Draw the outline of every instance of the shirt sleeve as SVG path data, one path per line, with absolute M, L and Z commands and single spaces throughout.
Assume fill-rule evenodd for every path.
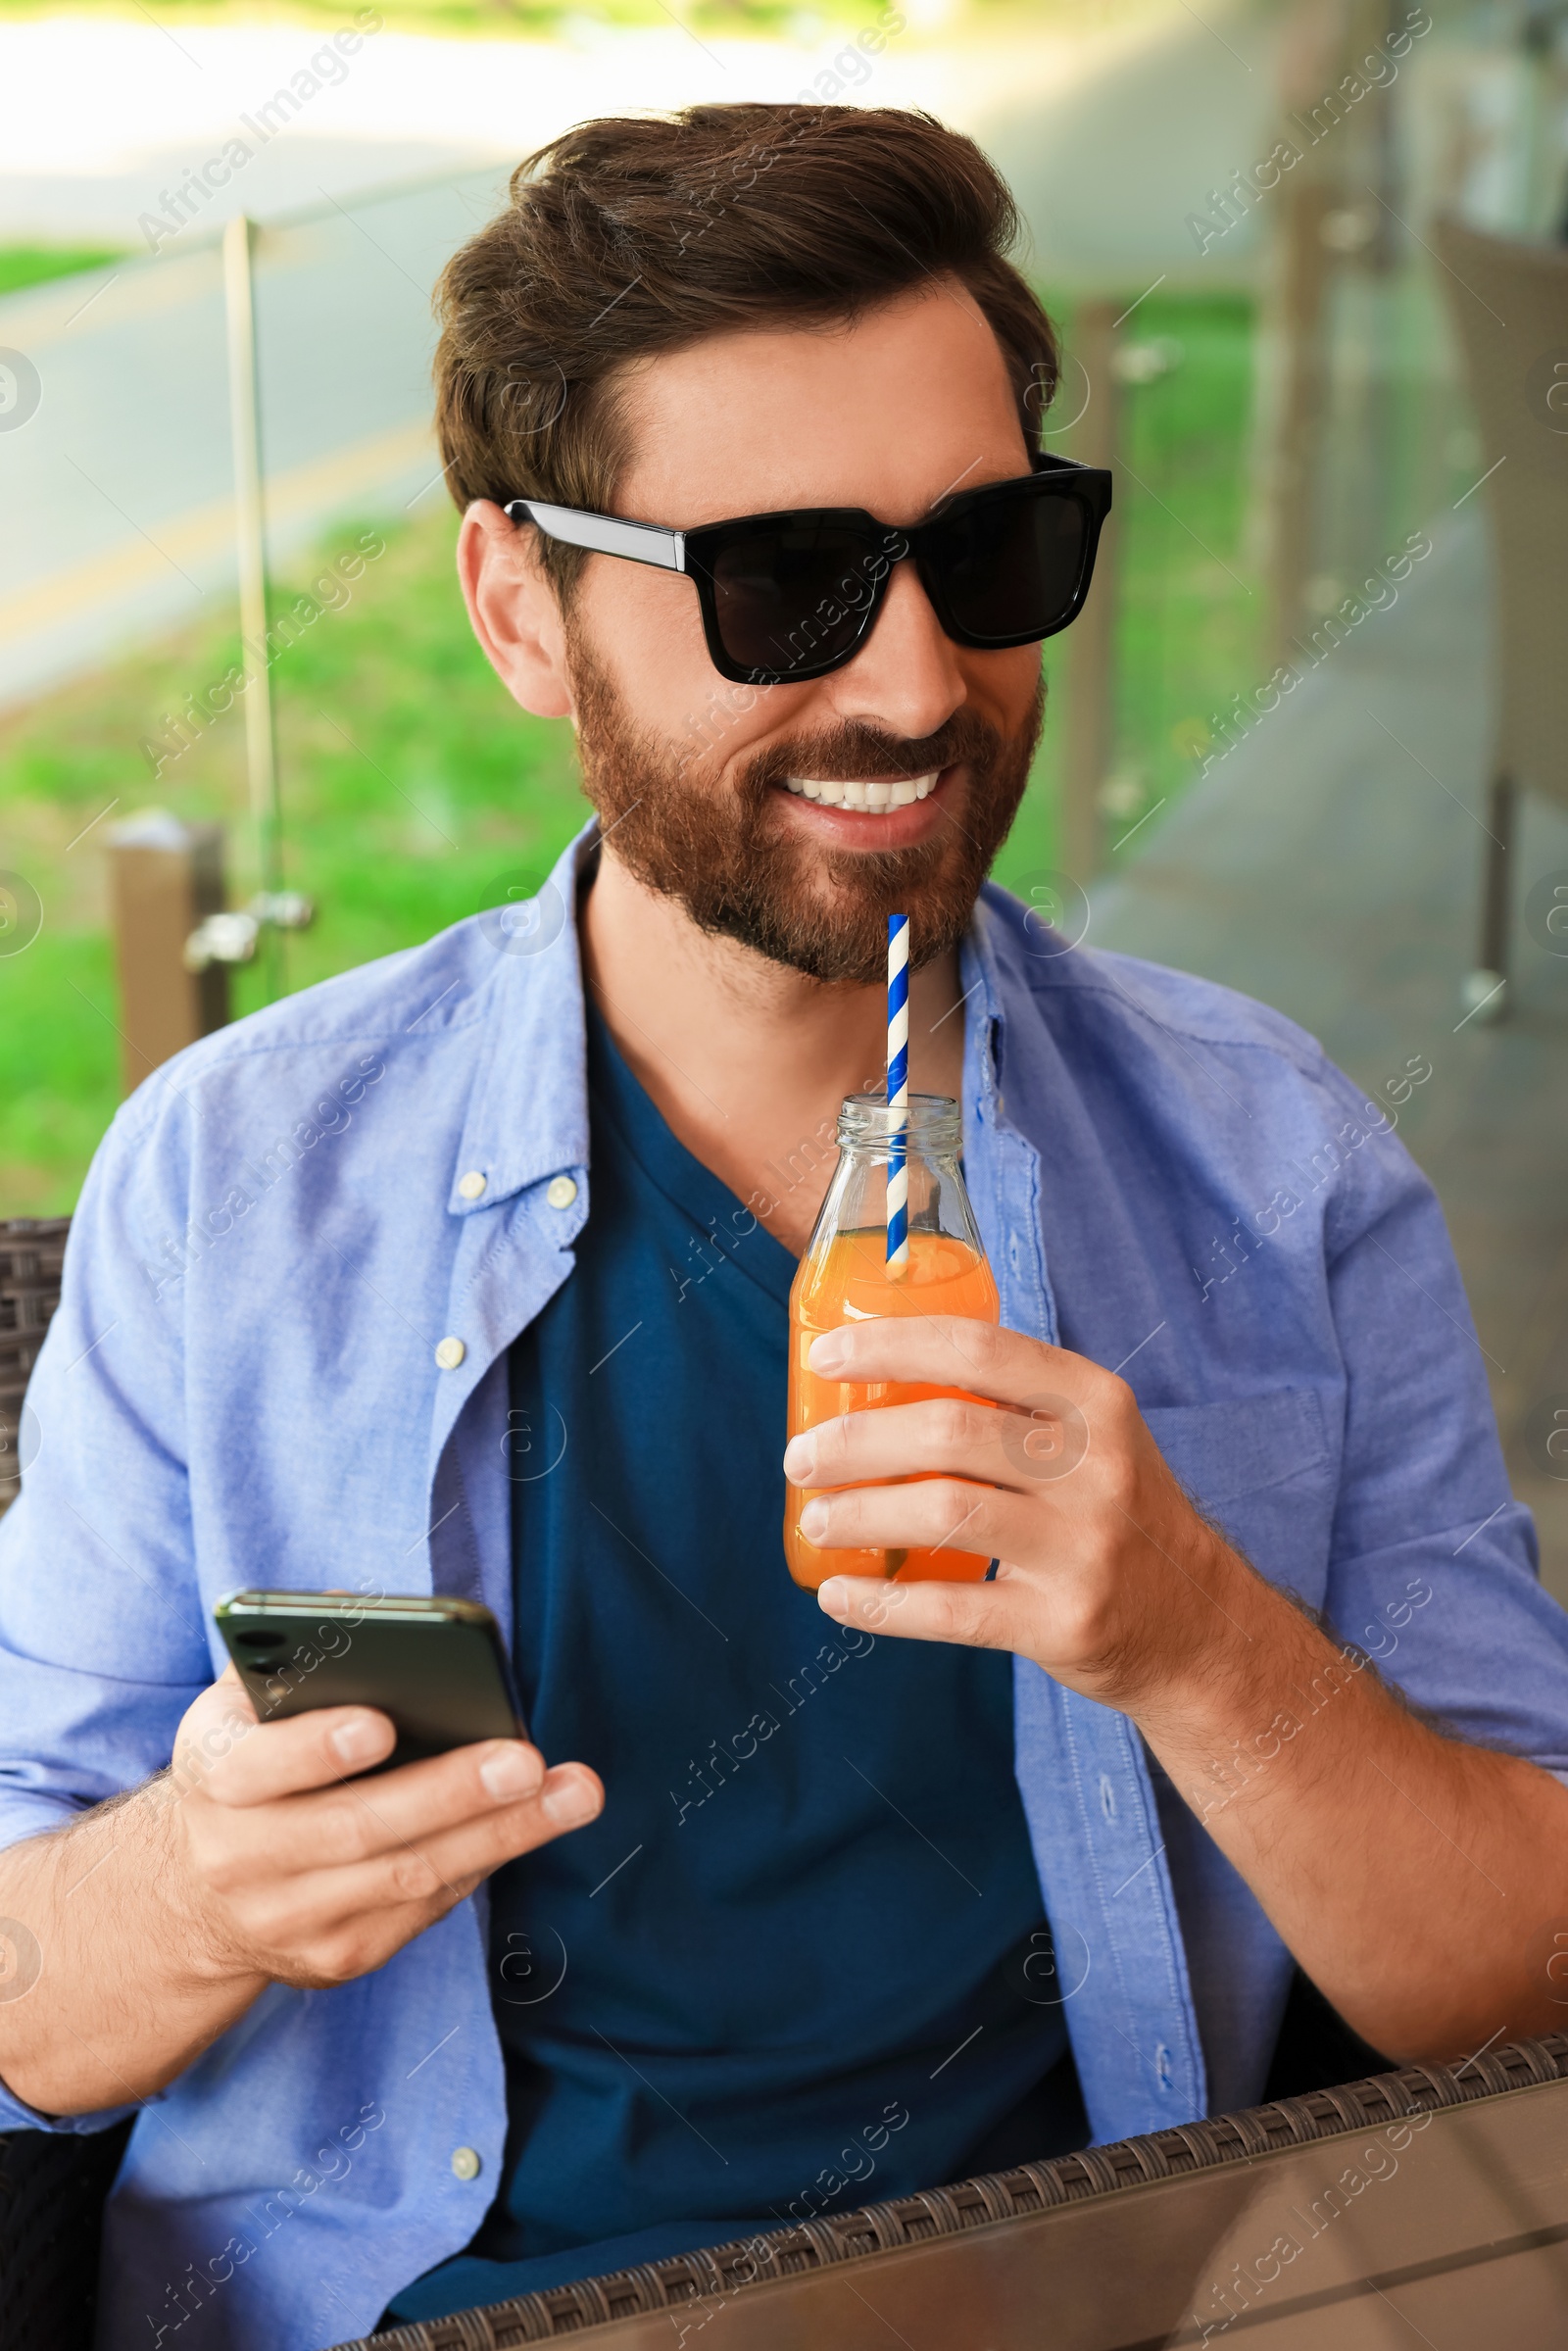
M 1568 1616 L 1541 1586 L 1534 1521 L 1510 1494 L 1487 1377 L 1507 1372 L 1480 1344 L 1437 1197 L 1396 1135 L 1376 1134 L 1348 1152 L 1325 1224 L 1330 1300 L 1347 1375 L 1344 1467 L 1334 1528 L 1326 1609 L 1338 1636 L 1369 1652 L 1384 1675 L 1464 1739 L 1524 1755 L 1559 1776 L 1568 1776 Z M 1365 1099 L 1335 1070 L 1328 1080 L 1338 1115 L 1365 1123 Z
M 23 1490 L 0 1523 L 0 1847 L 60 1827 L 85 1808 L 139 1784 L 168 1764 L 180 1716 L 214 1674 L 195 1577 L 185 1456 L 180 1284 L 168 1282 L 163 1244 L 185 1230 L 178 1126 L 188 1113 L 172 1080 L 151 1082 L 120 1114 L 93 1161 L 68 1240 L 61 1300 L 29 1382 L 22 1433 Z M 0 2128 L 53 2126 L 0 2086 Z M 101 2129 L 129 2108 L 63 2121 L 61 2130 Z

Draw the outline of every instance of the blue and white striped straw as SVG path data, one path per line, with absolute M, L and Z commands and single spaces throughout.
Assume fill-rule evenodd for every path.
M 907 1055 L 908 1034 L 907 990 L 908 936 L 906 915 L 895 914 L 888 916 L 887 1047 L 887 1098 L 890 1114 L 890 1150 L 887 1188 L 886 1259 L 889 1266 L 902 1271 L 908 1265 L 907 1201 Z

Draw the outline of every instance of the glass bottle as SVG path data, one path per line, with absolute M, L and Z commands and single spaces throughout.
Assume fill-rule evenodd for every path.
M 838 1120 L 839 1162 L 790 1294 L 789 1437 L 843 1413 L 966 1393 L 961 1385 L 835 1382 L 810 1372 L 806 1359 L 816 1336 L 850 1321 L 900 1315 L 951 1315 L 994 1323 L 1000 1320 L 999 1295 L 978 1235 L 960 1167 L 960 1105 L 947 1097 L 911 1094 L 907 1110 L 908 1261 L 902 1269 L 889 1266 L 886 1254 L 886 1192 L 892 1131 L 890 1110 L 882 1095 L 860 1094 L 846 1099 Z M 984 1556 L 955 1548 L 816 1548 L 800 1533 L 799 1516 L 811 1489 L 787 1488 L 783 1547 L 794 1581 L 811 1591 L 836 1573 L 892 1580 L 982 1580 L 990 1563 Z

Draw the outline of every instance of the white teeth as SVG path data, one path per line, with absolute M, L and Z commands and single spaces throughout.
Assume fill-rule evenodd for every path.
M 936 786 L 940 770 L 918 777 L 885 780 L 785 778 L 786 787 L 791 793 L 825 806 L 880 814 L 926 798 Z

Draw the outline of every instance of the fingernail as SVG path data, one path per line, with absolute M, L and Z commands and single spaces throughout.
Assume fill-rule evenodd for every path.
M 833 1376 L 843 1368 L 848 1360 L 850 1349 L 848 1335 L 840 1329 L 819 1335 L 810 1347 L 808 1358 L 809 1369 L 821 1375 Z
M 828 1504 L 820 1496 L 813 1496 L 807 1501 L 802 1510 L 799 1524 L 801 1532 L 808 1542 L 817 1543 L 826 1532 L 829 1518 Z
M 783 1459 L 783 1466 L 787 1479 L 798 1485 L 808 1484 L 815 1466 L 817 1447 L 815 1434 L 808 1432 L 796 1436 L 788 1445 Z
M 842 1577 L 833 1577 L 826 1580 L 818 1589 L 818 1604 L 824 1612 L 839 1621 L 846 1621 L 849 1614 L 849 1602 L 848 1580 Z
M 330 1736 L 330 1742 L 337 1755 L 346 1762 L 361 1762 L 376 1756 L 384 1750 L 385 1742 L 383 1730 L 374 1716 L 361 1714 L 340 1725 Z
M 599 1798 L 590 1784 L 574 1776 L 547 1789 L 541 1800 L 542 1809 L 553 1823 L 562 1827 L 570 1827 L 585 1822 L 596 1815 L 599 1809 Z
M 520 1742 L 513 1741 L 497 1747 L 479 1766 L 479 1776 L 487 1791 L 498 1801 L 517 1798 L 532 1792 L 538 1788 L 542 1775 L 538 1758 Z

